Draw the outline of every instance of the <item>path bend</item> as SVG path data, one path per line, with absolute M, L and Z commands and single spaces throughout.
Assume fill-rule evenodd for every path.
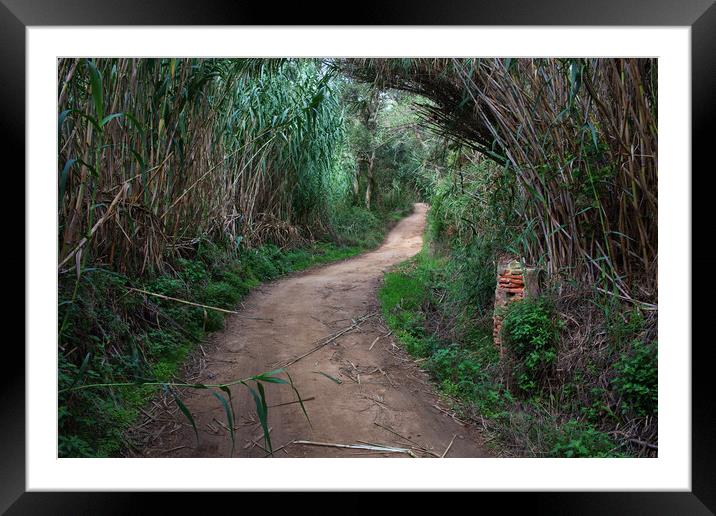
M 311 421 L 309 425 L 299 406 L 291 389 L 284 385 L 265 384 L 268 405 L 282 405 L 269 408 L 269 424 L 274 450 L 296 440 L 344 444 L 371 443 L 412 449 L 417 456 L 441 456 L 449 446 L 448 457 L 489 457 L 477 428 L 461 424 L 448 414 L 426 375 L 403 349 L 396 346 L 379 314 L 332 342 L 291 365 L 288 370 L 305 403 Z M 315 268 L 267 283 L 253 290 L 243 302 L 240 315 L 228 315 L 224 330 L 212 334 L 203 346 L 201 361 L 204 365 L 195 381 L 205 383 L 222 383 L 272 369 L 306 353 L 321 339 L 351 325 L 351 320 L 380 310 L 376 295 L 385 271 L 420 252 L 428 207 L 418 202 L 412 214 L 396 224 L 378 249 L 344 261 Z M 192 428 L 178 410 L 167 420 L 153 423 L 158 429 L 154 441 L 142 451 L 142 456 L 185 457 L 229 457 L 231 452 L 231 441 L 224 425 L 226 420 L 223 409 L 211 393 L 203 389 L 184 393 L 184 402 L 194 416 L 199 432 L 198 447 Z M 236 414 L 236 438 L 235 457 L 265 457 L 261 431 L 249 393 L 242 386 L 232 389 Z M 408 457 L 400 454 L 308 445 L 293 443 L 276 452 L 276 457 Z

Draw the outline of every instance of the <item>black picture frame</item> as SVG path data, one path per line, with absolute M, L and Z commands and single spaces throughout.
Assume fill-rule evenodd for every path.
M 715 181 L 711 153 L 716 134 L 714 130 L 716 78 L 716 7 L 713 0 L 635 0 L 628 3 L 618 0 L 525 2 L 521 0 L 432 2 L 378 2 L 371 0 L 352 5 L 338 18 L 322 22 L 329 25 L 525 25 L 620 26 L 691 26 L 692 116 L 692 170 L 705 168 L 698 176 L 691 172 L 692 186 L 698 177 L 698 188 L 692 187 L 692 271 L 716 271 L 716 260 L 708 249 L 712 230 L 711 198 Z M 25 140 L 25 31 L 27 26 L 98 25 L 316 25 L 318 13 L 336 12 L 315 2 L 307 9 L 303 3 L 283 4 L 184 0 L 131 0 L 122 2 L 90 0 L 0 0 L 0 101 L 2 105 L 3 157 L 19 157 L 17 164 L 5 171 L 19 183 L 12 192 L 25 191 L 23 173 Z M 705 326 L 713 315 L 708 290 L 692 290 L 692 342 L 661 343 L 661 345 L 692 346 L 692 492 L 626 492 L 479 494 L 483 498 L 505 497 L 534 511 L 561 514 L 713 514 L 716 509 L 716 460 L 716 410 L 712 401 L 713 386 L 710 381 L 712 363 L 708 358 L 713 339 L 705 331 L 698 339 L 694 329 Z M 2 355 L 5 365 L 0 392 L 0 511 L 9 514 L 118 514 L 143 512 L 150 494 L 106 493 L 25 493 L 25 352 L 15 341 L 6 338 Z M 189 509 L 185 495 L 159 494 L 164 512 L 169 512 L 171 504 Z M 14 270 L 24 267 L 26 277 L 33 272 L 25 268 L 25 252 L 13 252 Z M 355 504 L 347 498 L 341 504 L 348 507 Z M 693 287 L 695 275 L 687 278 Z M 222 504 L 218 497 L 211 504 Z M 704 299 L 696 299 L 700 291 Z

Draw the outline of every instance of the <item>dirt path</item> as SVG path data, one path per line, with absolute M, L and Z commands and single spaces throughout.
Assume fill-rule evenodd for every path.
M 350 444 L 363 442 L 411 448 L 417 456 L 441 456 L 456 435 L 447 457 L 482 457 L 488 455 L 477 430 L 471 426 L 464 426 L 447 414 L 425 375 L 402 349 L 395 346 L 378 314 L 322 348 L 291 365 L 288 369 L 302 398 L 314 398 L 304 404 L 311 420 L 310 427 L 297 403 L 269 408 L 269 423 L 274 450 L 294 440 Z M 349 260 L 316 268 L 256 288 L 245 300 L 241 316 L 228 316 L 225 330 L 213 334 L 204 348 L 206 366 L 195 381 L 207 383 L 221 383 L 269 370 L 300 356 L 316 346 L 316 341 L 351 325 L 351 320 L 379 310 L 376 293 L 385 271 L 420 251 L 427 207 L 417 203 L 414 213 L 397 224 L 379 249 Z M 156 440 L 141 453 L 145 456 L 183 457 L 229 457 L 232 444 L 225 426 L 225 415 L 217 400 L 207 390 L 186 391 L 185 403 L 195 417 L 201 444 L 197 447 L 193 431 L 180 412 L 174 411 L 174 421 L 156 422 Z M 236 445 L 234 457 L 265 457 L 261 430 L 249 392 L 241 386 L 232 390 L 236 415 Z M 307 457 L 408 456 L 292 443 L 276 453 L 276 457 Z M 265 384 L 269 406 L 295 401 L 295 395 L 288 386 Z M 340 385 L 318 371 L 340 380 Z

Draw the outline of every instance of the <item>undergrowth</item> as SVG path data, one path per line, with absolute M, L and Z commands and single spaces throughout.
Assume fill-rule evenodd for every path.
M 556 457 L 599 457 L 652 456 L 653 448 L 643 446 L 644 436 L 651 436 L 657 401 L 656 341 L 648 341 L 644 317 L 638 309 L 623 307 L 619 312 L 612 301 L 594 295 L 586 300 L 592 307 L 584 313 L 596 318 L 591 349 L 580 349 L 580 362 L 574 362 L 575 328 L 566 325 L 562 312 L 565 301 L 556 302 L 548 291 L 542 298 L 511 303 L 505 313 L 502 335 L 506 354 L 502 359 L 492 337 L 492 293 L 495 287 L 494 258 L 490 252 L 473 252 L 490 246 L 472 242 L 472 253 L 460 248 L 435 250 L 436 246 L 426 245 L 420 254 L 386 274 L 379 296 L 385 320 L 408 352 L 418 359 L 460 416 L 483 424 L 496 439 L 490 439 L 502 455 Z M 577 317 L 587 317 L 574 307 L 569 307 Z
M 503 324 L 502 335 L 503 342 L 513 358 L 513 373 L 517 386 L 521 392 L 534 395 L 550 375 L 550 370 L 554 367 L 557 357 L 557 343 L 561 326 L 561 321 L 557 320 L 554 308 L 547 298 L 541 299 L 526 299 L 511 304 L 506 307 Z

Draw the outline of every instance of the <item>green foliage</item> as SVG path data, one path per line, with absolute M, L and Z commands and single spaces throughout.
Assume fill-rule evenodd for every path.
M 498 361 L 498 355 L 488 330 L 477 327 L 463 333 L 468 339 L 461 345 L 443 339 L 430 331 L 427 320 L 429 309 L 436 308 L 433 289 L 437 285 L 453 287 L 453 283 L 447 281 L 453 270 L 444 268 L 444 261 L 430 258 L 425 251 L 393 272 L 387 273 L 378 295 L 386 322 L 409 353 L 417 358 L 427 358 L 423 365 L 446 395 L 475 405 L 487 418 L 503 412 L 511 396 L 500 385 L 493 382 L 490 373 Z
M 496 356 L 464 349 L 455 344 L 450 344 L 445 347 L 437 348 L 428 361 L 426 367 L 438 382 L 442 390 L 448 395 L 472 403 L 482 416 L 490 418 L 495 417 L 504 410 L 511 398 L 507 392 L 498 384 L 494 383 L 489 372 L 496 360 Z M 486 346 L 492 344 L 485 341 Z
M 512 252 L 532 263 L 549 262 L 551 270 L 568 270 L 570 275 L 589 282 L 613 286 L 639 285 L 639 295 L 655 299 L 656 228 L 652 223 L 657 206 L 656 152 L 627 156 L 620 153 L 638 140 L 642 148 L 657 149 L 656 91 L 652 90 L 657 63 L 651 59 L 419 59 L 345 59 L 345 66 L 353 75 L 425 96 L 420 111 L 430 124 L 472 149 L 463 160 L 451 161 L 456 173 L 440 175 L 458 178 L 457 188 L 470 191 L 472 178 L 484 179 L 485 174 L 472 174 L 463 181 L 463 170 L 478 167 L 486 158 L 509 171 L 514 180 L 504 188 L 493 188 L 489 181 L 473 192 L 476 217 L 471 222 L 488 222 L 491 217 L 480 215 L 493 207 L 513 207 L 516 225 L 496 216 L 498 231 L 512 240 Z M 610 129 L 619 125 L 632 128 L 621 136 L 612 135 Z M 595 104 L 614 108 L 597 112 L 589 108 Z M 506 206 L 491 195 L 501 192 Z M 632 283 L 632 276 L 639 276 L 639 283 Z M 487 232 L 476 225 L 478 234 Z
M 176 345 L 175 335 L 169 331 L 157 328 L 147 330 L 142 337 L 143 345 L 146 355 L 153 358 L 168 355 L 174 352 Z
M 385 320 L 405 346 L 409 353 L 418 357 L 423 357 L 429 355 L 429 346 L 425 340 L 425 317 L 420 309 L 426 297 L 425 285 L 420 277 L 413 277 L 405 272 L 386 273 L 383 286 L 379 292 L 379 296 Z
M 467 151 L 458 147 L 446 149 L 444 159 L 450 168 L 448 172 L 435 181 L 428 220 L 428 233 L 430 238 L 439 244 L 447 244 L 452 248 L 459 248 L 479 239 L 481 247 L 506 247 L 514 245 L 515 234 L 511 230 L 516 221 L 514 200 L 515 178 L 506 169 L 486 160 L 465 164 L 461 162 Z
M 455 147 L 446 149 L 444 158 L 450 166 L 448 172 L 435 182 L 427 224 L 427 237 L 437 251 L 449 258 L 444 265 L 449 269 L 448 277 L 455 279 L 447 283 L 447 302 L 459 308 L 456 315 L 460 321 L 460 326 L 469 326 L 474 313 L 484 318 L 492 314 L 496 280 L 495 275 L 496 257 L 499 251 L 503 251 L 511 240 L 507 230 L 514 217 L 510 193 L 513 187 L 513 180 L 505 170 L 486 160 L 466 164 L 462 162 L 465 153 L 464 149 Z
M 161 276 L 152 281 L 148 285 L 150 291 L 167 296 L 173 297 L 182 293 L 185 289 L 186 284 L 181 279 L 168 276 Z
M 589 424 L 573 420 L 572 419 L 557 429 L 551 437 L 552 442 L 549 456 L 554 457 L 579 458 L 580 457 L 593 457 L 602 458 L 615 456 L 616 445 L 607 434 L 598 430 Z
M 390 90 L 378 90 L 372 85 L 345 80 L 342 90 L 342 99 L 346 107 L 346 129 L 347 139 L 345 167 L 352 170 L 352 204 L 374 208 L 381 212 L 389 212 L 401 209 L 419 200 L 429 199 L 432 184 L 431 173 L 425 170 L 434 164 L 433 156 L 435 149 L 442 146 L 443 139 L 422 126 L 413 106 L 421 100 L 414 95 Z
M 252 276 L 246 277 L 246 275 L 242 273 L 242 269 L 240 265 L 237 265 L 223 272 L 218 275 L 219 280 L 228 284 L 236 295 L 240 297 L 246 295 L 251 289 L 259 284 L 259 280 Z
M 203 262 L 199 260 L 194 261 L 180 258 L 177 262 L 180 272 L 178 276 L 188 284 L 194 284 L 203 282 L 207 280 L 209 275 Z
M 590 397 L 591 403 L 583 405 L 579 408 L 580 414 L 588 421 L 595 424 L 606 420 L 613 419 L 615 415 L 610 405 L 610 402 L 607 391 L 601 387 L 592 387 L 590 390 Z M 572 387 L 569 384 L 564 387 Z
M 658 405 L 658 371 L 657 340 L 647 344 L 637 339 L 631 342 L 631 349 L 620 358 L 615 366 L 616 376 L 613 380 L 613 386 L 622 399 L 622 412 L 627 413 L 632 413 L 640 417 L 657 415 Z
M 119 389 L 113 389 L 104 393 L 81 391 L 60 394 L 58 424 L 59 429 L 58 452 L 61 457 L 69 456 L 80 457 L 106 457 L 116 453 L 119 449 L 122 441 L 122 432 L 137 415 L 137 407 L 148 400 L 148 391 L 140 390 L 131 394 Z M 125 375 L 137 375 L 137 369 L 127 370 L 126 362 L 120 360 L 115 363 L 108 363 L 106 348 L 98 347 L 95 355 L 91 355 L 84 373 L 62 353 L 59 358 L 59 370 L 58 386 L 60 390 L 78 386 L 84 383 L 99 382 Z
M 494 242 L 488 239 L 476 237 L 466 244 L 453 247 L 450 261 L 446 264 L 449 275 L 461 280 L 449 283 L 448 294 L 452 302 L 462 306 L 468 307 L 483 316 L 493 313 L 492 312 L 496 283 L 495 268 L 495 251 Z
M 333 216 L 332 225 L 334 230 L 341 241 L 349 245 L 359 245 L 368 247 L 372 247 L 378 245 L 382 239 L 383 235 L 381 231 L 383 225 L 379 215 L 364 208 L 356 206 L 351 206 L 336 211 Z
M 557 353 L 556 346 L 561 326 L 555 315 L 553 307 L 550 302 L 544 299 L 526 299 L 509 303 L 505 312 L 502 329 L 502 337 L 505 345 L 514 355 L 518 362 L 518 366 L 515 372 L 517 383 L 520 389 L 528 394 L 536 393 L 542 381 L 556 361 Z
M 404 272 L 398 272 L 396 273 L 386 273 L 384 280 L 384 286 L 379 295 L 381 301 L 385 310 L 389 312 L 406 311 L 413 311 L 419 309 L 425 297 L 425 289 L 420 277 L 414 277 Z
M 203 298 L 208 305 L 226 309 L 233 309 L 238 302 L 242 295 L 242 293 L 234 288 L 230 283 L 221 281 L 208 283 L 205 289 L 204 288 Z
M 402 269 L 385 275 L 383 284 L 378 294 L 385 320 L 388 324 L 401 339 L 412 354 L 419 356 L 423 355 L 426 349 L 422 341 L 425 334 L 425 316 L 421 309 L 428 294 L 426 287 L 424 274 L 426 262 L 420 262 L 416 261 Z M 422 275 L 418 270 L 423 271 Z

